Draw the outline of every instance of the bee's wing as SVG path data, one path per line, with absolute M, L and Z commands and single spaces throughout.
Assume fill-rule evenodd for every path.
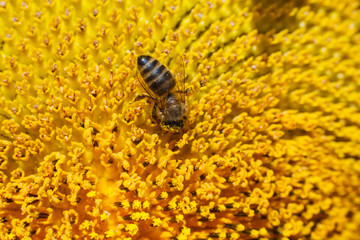
M 173 69 L 173 75 L 176 81 L 176 85 L 177 91 L 180 95 L 181 97 L 181 101 L 185 103 L 185 70 L 184 61 L 181 55 L 177 55 L 173 62 L 173 67 L 170 69 Z
M 138 69 L 137 70 L 136 72 L 138 81 L 142 87 L 151 98 L 155 100 L 156 98 L 156 97 L 152 92 L 147 86 L 142 77 Z
M 137 72 L 137 77 L 138 81 L 142 87 L 153 101 L 157 103 L 159 106 L 159 107 L 163 109 L 164 105 L 163 101 L 160 100 L 151 90 L 144 81 L 144 80 L 141 75 L 138 69 L 137 68 L 136 74 Z

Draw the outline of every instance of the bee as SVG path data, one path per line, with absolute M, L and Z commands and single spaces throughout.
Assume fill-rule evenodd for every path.
M 178 69 L 174 75 L 161 63 L 156 59 L 150 56 L 142 55 L 137 57 L 137 64 L 138 70 L 141 76 L 138 76 L 139 82 L 148 95 L 141 95 L 136 98 L 137 101 L 146 97 L 152 99 L 154 103 L 152 111 L 152 117 L 164 130 L 178 133 L 183 129 L 186 123 L 185 86 L 184 78 L 185 79 L 183 60 L 180 56 L 177 59 L 177 69 Z

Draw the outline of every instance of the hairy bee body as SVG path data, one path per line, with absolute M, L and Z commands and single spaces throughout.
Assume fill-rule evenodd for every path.
M 153 93 L 160 97 L 171 91 L 175 87 L 176 83 L 174 77 L 167 68 L 156 59 L 149 56 L 138 56 L 138 67 L 141 75 L 147 85 Z
M 138 69 L 145 84 L 141 84 L 145 90 L 155 102 L 153 109 L 153 119 L 160 121 L 160 126 L 165 130 L 177 132 L 181 131 L 184 127 L 186 118 L 185 113 L 186 113 L 185 102 L 180 100 L 179 96 L 180 92 L 175 92 L 174 89 L 177 83 L 176 80 L 169 70 L 161 63 L 156 59 L 150 56 L 143 55 L 138 57 L 137 61 Z

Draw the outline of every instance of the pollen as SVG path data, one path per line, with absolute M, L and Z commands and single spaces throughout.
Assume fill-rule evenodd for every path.
M 356 239 L 360 234 L 360 54 L 360 6 L 357 1 L 345 0 L 340 2 L 323 0 L 301 1 L 217 1 L 213 0 L 137 1 L 0 1 L 0 169 L 0 234 L 3 239 L 63 239 L 120 239 Z M 186 124 L 180 133 L 166 132 L 153 117 L 154 96 L 135 101 L 137 97 L 148 93 L 139 80 L 138 55 L 149 55 L 165 65 L 176 79 L 177 87 L 171 90 L 184 96 L 186 109 Z

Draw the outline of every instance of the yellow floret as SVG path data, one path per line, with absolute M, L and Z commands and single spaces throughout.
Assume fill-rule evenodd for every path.
M 155 218 L 153 221 L 152 225 L 155 227 L 161 226 L 162 222 L 163 221 L 159 218 Z
M 111 229 L 111 230 L 105 232 L 105 238 L 110 238 L 115 236 L 114 230 Z

